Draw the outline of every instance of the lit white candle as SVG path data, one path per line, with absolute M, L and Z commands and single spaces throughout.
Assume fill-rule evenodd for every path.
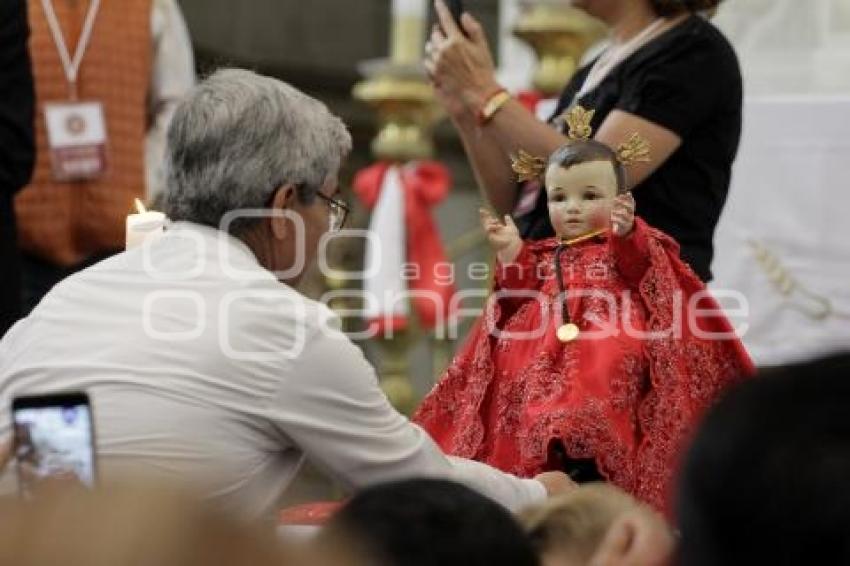
M 166 217 L 162 212 L 154 211 L 147 211 L 144 205 L 139 199 L 135 199 L 135 203 L 138 213 L 128 215 L 126 219 L 126 231 L 125 248 L 130 249 L 138 246 L 144 243 L 149 237 L 156 237 L 160 235 L 164 232 Z
M 428 13 L 429 0 L 392 0 L 391 38 L 391 59 L 398 63 L 416 63 L 421 60 L 424 43 L 425 26 Z

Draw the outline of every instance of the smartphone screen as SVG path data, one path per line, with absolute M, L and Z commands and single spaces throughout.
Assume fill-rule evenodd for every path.
M 85 393 L 68 393 L 64 394 L 14 398 L 12 407 L 13 427 L 15 438 L 15 452 L 21 494 L 25 497 L 32 497 L 41 481 L 52 479 L 75 482 L 89 488 L 94 487 L 96 479 L 93 424 L 90 403 Z

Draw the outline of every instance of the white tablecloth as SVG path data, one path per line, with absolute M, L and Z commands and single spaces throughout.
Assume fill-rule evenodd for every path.
M 727 204 L 716 232 L 713 290 L 730 289 L 741 291 L 749 303 L 749 317 L 735 319 L 750 324 L 743 340 L 758 365 L 774 365 L 850 347 L 850 97 L 755 97 L 745 102 L 744 132 Z

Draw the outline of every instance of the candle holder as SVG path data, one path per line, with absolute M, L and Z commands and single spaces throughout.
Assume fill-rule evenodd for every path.
M 136 197 L 135 204 L 137 212 L 131 214 L 126 217 L 125 228 L 125 249 L 128 250 L 143 245 L 148 240 L 153 239 L 162 235 L 164 231 L 167 220 L 166 216 L 161 212 L 151 210 L 147 210 L 142 202 Z
M 440 115 L 433 90 L 427 80 L 421 64 L 388 59 L 363 62 L 359 70 L 367 79 L 355 85 L 353 92 L 354 98 L 369 105 L 377 112 L 378 132 L 371 145 L 372 153 L 377 159 L 402 162 L 430 157 L 434 153 L 432 130 Z
M 356 84 L 352 93 L 354 98 L 370 106 L 376 113 L 378 133 L 371 143 L 372 154 L 378 160 L 398 163 L 429 158 L 435 153 L 432 138 L 433 127 L 442 115 L 421 61 L 424 37 L 424 13 L 418 17 L 411 17 L 400 9 L 392 20 L 391 39 L 391 57 L 383 59 L 365 61 L 358 67 L 365 80 Z M 415 408 L 417 398 L 410 380 L 410 351 L 422 334 L 412 308 L 405 330 L 397 330 L 390 335 L 376 337 L 374 341 L 380 351 L 378 372 L 381 386 L 392 404 L 401 412 L 408 414 Z
M 432 132 L 439 115 L 433 90 L 427 80 L 421 63 L 400 61 L 396 58 L 364 62 L 359 68 L 366 79 L 354 86 L 353 97 L 371 106 L 377 112 L 378 132 L 371 144 L 372 154 L 378 160 L 400 163 L 428 158 L 434 154 Z M 415 407 L 417 399 L 410 378 L 409 352 L 421 332 L 417 327 L 414 314 L 411 310 L 407 327 L 388 336 L 375 337 L 375 342 L 380 351 L 380 364 L 378 370 L 381 386 L 391 403 L 402 413 L 409 414 Z M 404 53 L 412 53 L 413 49 L 407 48 Z
M 539 62 L 533 78 L 534 88 L 546 97 L 556 97 L 565 86 L 577 69 L 579 61 L 588 48 L 606 35 L 606 27 L 600 21 L 573 7 L 566 0 L 530 0 L 522 3 L 522 13 L 513 30 L 514 35 L 529 45 L 535 53 Z

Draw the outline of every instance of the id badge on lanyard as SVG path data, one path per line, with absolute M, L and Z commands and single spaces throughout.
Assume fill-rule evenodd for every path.
M 103 105 L 100 101 L 77 101 L 77 81 L 79 69 L 90 40 L 95 19 L 100 8 L 100 0 L 91 0 L 77 47 L 72 60 L 53 7 L 52 0 L 40 0 L 70 88 L 70 100 L 45 102 L 44 111 L 53 180 L 63 182 L 89 180 L 100 178 L 107 171 L 107 130 Z
M 107 136 L 102 104 L 98 102 L 54 102 L 45 104 L 44 108 L 53 179 L 57 181 L 75 181 L 97 179 L 106 172 L 107 166 L 106 146 Z

